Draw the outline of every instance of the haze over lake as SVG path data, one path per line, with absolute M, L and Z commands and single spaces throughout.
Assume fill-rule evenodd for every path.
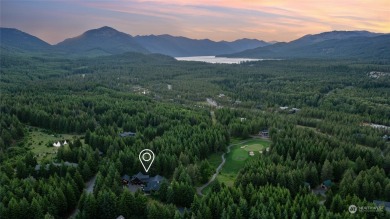
M 191 57 L 175 57 L 176 60 L 183 61 L 195 61 L 211 63 L 216 64 L 216 63 L 225 64 L 240 64 L 241 62 L 250 61 L 261 61 L 266 59 L 259 59 L 241 58 L 230 58 L 224 57 L 206 56 L 193 56 Z

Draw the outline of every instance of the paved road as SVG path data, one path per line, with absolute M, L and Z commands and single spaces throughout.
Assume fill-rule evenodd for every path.
M 203 195 L 202 190 L 215 180 L 215 179 L 219 173 L 225 163 L 226 159 L 225 158 L 225 154 L 229 153 L 230 152 L 230 148 L 233 146 L 248 142 L 254 140 L 252 139 L 247 139 L 249 140 L 242 141 L 238 143 L 229 145 L 227 148 L 227 152 L 221 155 L 222 161 L 218 167 L 217 166 L 216 171 L 208 182 L 201 186 L 196 188 L 197 194 L 201 196 Z

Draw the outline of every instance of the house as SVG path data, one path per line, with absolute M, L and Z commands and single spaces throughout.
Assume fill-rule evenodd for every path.
M 384 207 L 386 211 L 390 212 L 390 202 L 388 202 L 377 200 L 373 200 L 373 203 L 377 205 L 379 208 L 379 206 L 383 206 Z
M 139 172 L 137 174 L 132 176 L 130 180 L 131 184 L 136 185 L 145 185 L 149 180 L 149 175 L 144 175 L 143 173 Z
M 118 135 L 121 137 L 134 137 L 136 134 L 137 133 L 131 132 L 124 132 Z
M 268 138 L 269 136 L 269 131 L 267 130 L 262 130 L 264 131 L 260 131 L 259 135 L 261 135 L 263 137 Z
M 331 180 L 327 180 L 323 181 L 323 183 L 321 184 L 321 188 L 326 189 L 326 190 L 330 188 L 333 184 Z
M 130 178 L 128 175 L 124 175 L 122 178 L 122 182 L 124 185 L 128 185 L 129 181 L 132 185 L 142 185 L 143 187 L 142 191 L 147 192 L 158 191 L 160 187 L 162 182 L 167 180 L 162 176 L 158 175 L 151 177 L 149 175 L 145 175 L 141 172 L 138 172 L 138 173 L 134 175 Z
M 289 108 L 288 106 L 283 106 L 285 107 L 278 107 L 282 110 L 285 110 Z
M 127 175 L 122 176 L 122 184 L 124 185 L 128 185 L 130 182 L 130 176 L 126 174 Z
M 162 183 L 162 182 L 166 180 L 165 178 L 159 175 L 157 175 L 155 176 L 150 178 L 146 185 L 143 189 L 144 192 L 148 192 L 157 191 L 159 190 Z
M 53 166 L 57 166 L 58 167 L 62 166 L 75 167 L 75 168 L 79 166 L 78 165 L 77 163 L 74 163 L 66 161 L 67 162 L 59 163 L 52 163 Z M 37 164 L 34 169 L 36 170 L 34 171 L 40 171 L 42 166 L 39 164 Z M 46 164 L 45 166 L 45 170 L 49 170 L 50 164 Z
M 289 113 L 293 114 L 296 113 L 300 111 L 300 109 L 296 108 L 291 108 L 293 109 L 289 110 Z

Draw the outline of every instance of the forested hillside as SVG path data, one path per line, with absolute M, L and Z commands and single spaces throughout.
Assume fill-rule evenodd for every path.
M 275 60 L 245 63 L 237 65 L 179 62 L 168 56 L 131 53 L 103 57 L 74 59 L 2 53 L 0 71 L 0 128 L 0 212 L 1 218 L 115 218 L 120 215 L 130 218 L 389 218 L 389 213 L 382 208 L 375 211 L 359 211 L 352 215 L 348 210 L 349 205 L 375 207 L 374 200 L 390 202 L 390 147 L 389 143 L 390 127 L 390 63 L 385 61 L 327 60 Z M 234 175 L 233 186 L 216 179 L 202 196 L 196 193 L 196 188 L 209 180 L 215 170 L 211 157 L 222 154 L 232 142 L 258 136 L 263 129 L 269 132 L 270 150 L 248 159 Z M 152 149 L 157 155 L 149 174 L 163 176 L 169 180 L 163 182 L 159 191 L 146 195 L 142 191 L 134 192 L 122 185 L 122 175 L 134 175 L 142 169 L 137 153 L 145 148 Z M 65 140 L 70 143 L 54 149 L 52 144 Z M 134 137 L 120 137 L 121 132 L 135 132 Z M 219 107 L 207 105 L 206 98 L 212 98 Z M 332 182 L 326 189 L 320 187 L 325 181 Z M 37 139 L 38 134 L 50 140 Z

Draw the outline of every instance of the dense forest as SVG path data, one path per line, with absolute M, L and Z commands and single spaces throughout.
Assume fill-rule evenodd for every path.
M 390 62 L 380 62 L 356 60 L 272 60 L 229 65 L 192 62 L 180 62 L 168 56 L 131 53 L 103 57 L 72 59 L 64 57 L 33 56 L 3 52 L 1 56 L 0 101 L 0 218 L 116 218 L 121 215 L 127 218 L 389 218 L 389 212 L 381 208 L 374 211 L 362 211 L 352 214 L 347 210 L 350 204 L 375 209 L 374 200 L 390 202 L 390 66 Z M 272 142 L 270 152 L 251 159 L 237 172 L 233 187 L 217 180 L 212 183 L 208 192 L 202 195 L 196 194 L 196 187 L 207 182 L 216 170 L 209 161 L 211 155 L 224 153 L 231 141 L 256 137 L 261 130 L 268 130 Z M 137 154 L 144 148 L 152 149 L 157 155 L 149 174 L 167 177 L 158 191 L 147 195 L 140 191 L 133 193 L 122 185 L 121 177 L 126 174 L 132 175 L 142 170 Z M 48 154 L 41 152 L 53 149 L 52 143 L 31 143 L 38 133 L 51 139 L 67 135 L 69 143 Z M 322 195 L 316 193 L 325 181 L 333 182 Z M 120 132 L 136 132 L 135 137 L 120 137 Z M 213 98 L 219 106 L 208 106 L 206 98 Z M 94 179 L 92 191 L 85 188 Z M 375 72 L 387 73 L 374 78 Z

